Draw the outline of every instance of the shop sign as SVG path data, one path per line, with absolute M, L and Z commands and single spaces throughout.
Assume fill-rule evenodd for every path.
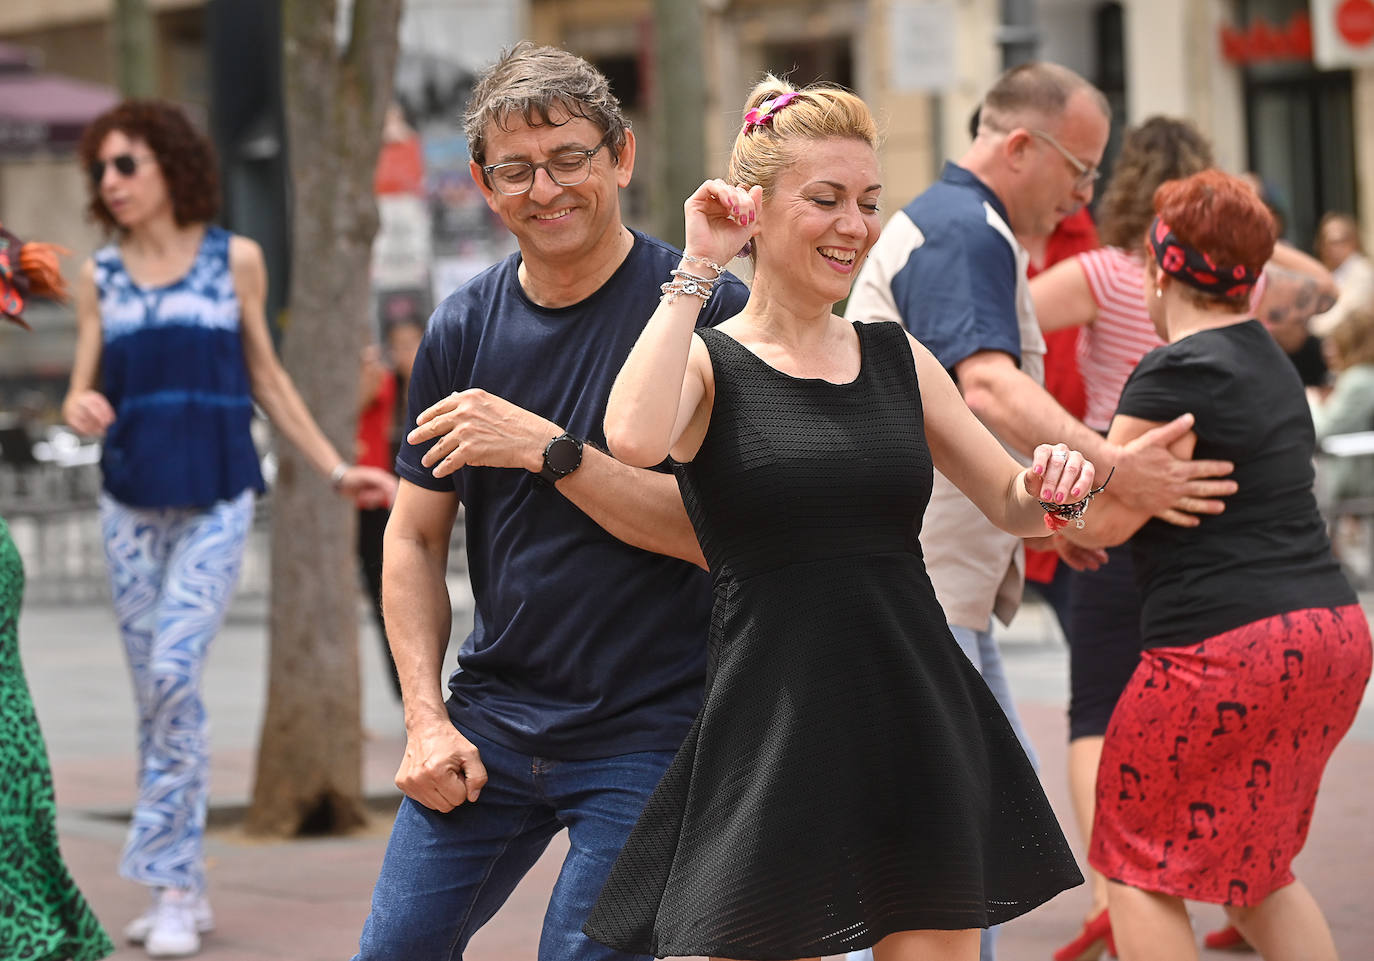
M 952 87 L 956 74 L 955 56 L 957 11 L 953 2 L 938 0 L 931 2 L 913 2 L 909 0 L 898 0 L 889 7 L 889 55 L 892 63 L 890 85 L 896 91 L 938 93 L 947 91 Z
M 1223 55 L 1230 63 L 1244 65 L 1282 61 L 1310 61 L 1313 56 L 1313 35 L 1312 22 L 1307 13 L 1297 13 L 1282 27 L 1257 18 L 1244 28 L 1228 25 L 1221 27 L 1220 36 Z
M 1374 0 L 1311 0 L 1311 11 L 1316 64 L 1324 68 L 1338 68 L 1374 65 Z

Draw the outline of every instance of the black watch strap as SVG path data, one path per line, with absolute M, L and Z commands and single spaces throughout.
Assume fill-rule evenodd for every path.
M 581 465 L 583 446 L 583 441 L 565 432 L 550 441 L 543 452 L 543 466 L 538 476 L 542 480 L 550 485 L 574 472 Z

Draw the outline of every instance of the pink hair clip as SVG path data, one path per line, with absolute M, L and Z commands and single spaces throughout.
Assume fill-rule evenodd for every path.
M 757 107 L 751 109 L 745 114 L 744 129 L 748 131 L 770 123 L 773 115 L 779 110 L 794 100 L 799 95 L 794 91 L 790 91 L 770 100 L 766 100 Z

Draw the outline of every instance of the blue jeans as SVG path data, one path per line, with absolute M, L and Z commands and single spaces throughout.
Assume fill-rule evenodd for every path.
M 606 947 L 586 937 L 580 930 L 629 832 L 671 760 L 673 752 L 641 752 L 585 761 L 558 761 L 517 753 L 465 730 L 464 735 L 476 745 L 490 777 L 478 800 L 441 814 L 406 798 L 401 803 L 354 961 L 460 961 L 472 935 L 495 914 L 560 829 L 568 829 L 570 845 L 545 916 L 539 944 L 538 961 L 624 961 L 636 957 Z

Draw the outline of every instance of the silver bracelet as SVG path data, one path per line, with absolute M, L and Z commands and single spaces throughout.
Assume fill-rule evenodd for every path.
M 331 487 L 336 491 L 340 490 L 343 479 L 351 465 L 341 461 L 330 472 L 328 477 Z
M 695 256 L 684 252 L 681 259 L 689 263 L 698 264 L 708 267 L 716 271 L 717 277 L 711 280 L 719 279 L 719 276 L 724 273 L 726 268 L 709 260 L 710 259 Z
M 669 271 L 674 279 L 660 287 L 664 303 L 673 304 L 678 296 L 686 294 L 700 298 L 703 306 L 709 298 L 713 289 L 714 279 L 701 277 L 680 268 L 676 268 Z

